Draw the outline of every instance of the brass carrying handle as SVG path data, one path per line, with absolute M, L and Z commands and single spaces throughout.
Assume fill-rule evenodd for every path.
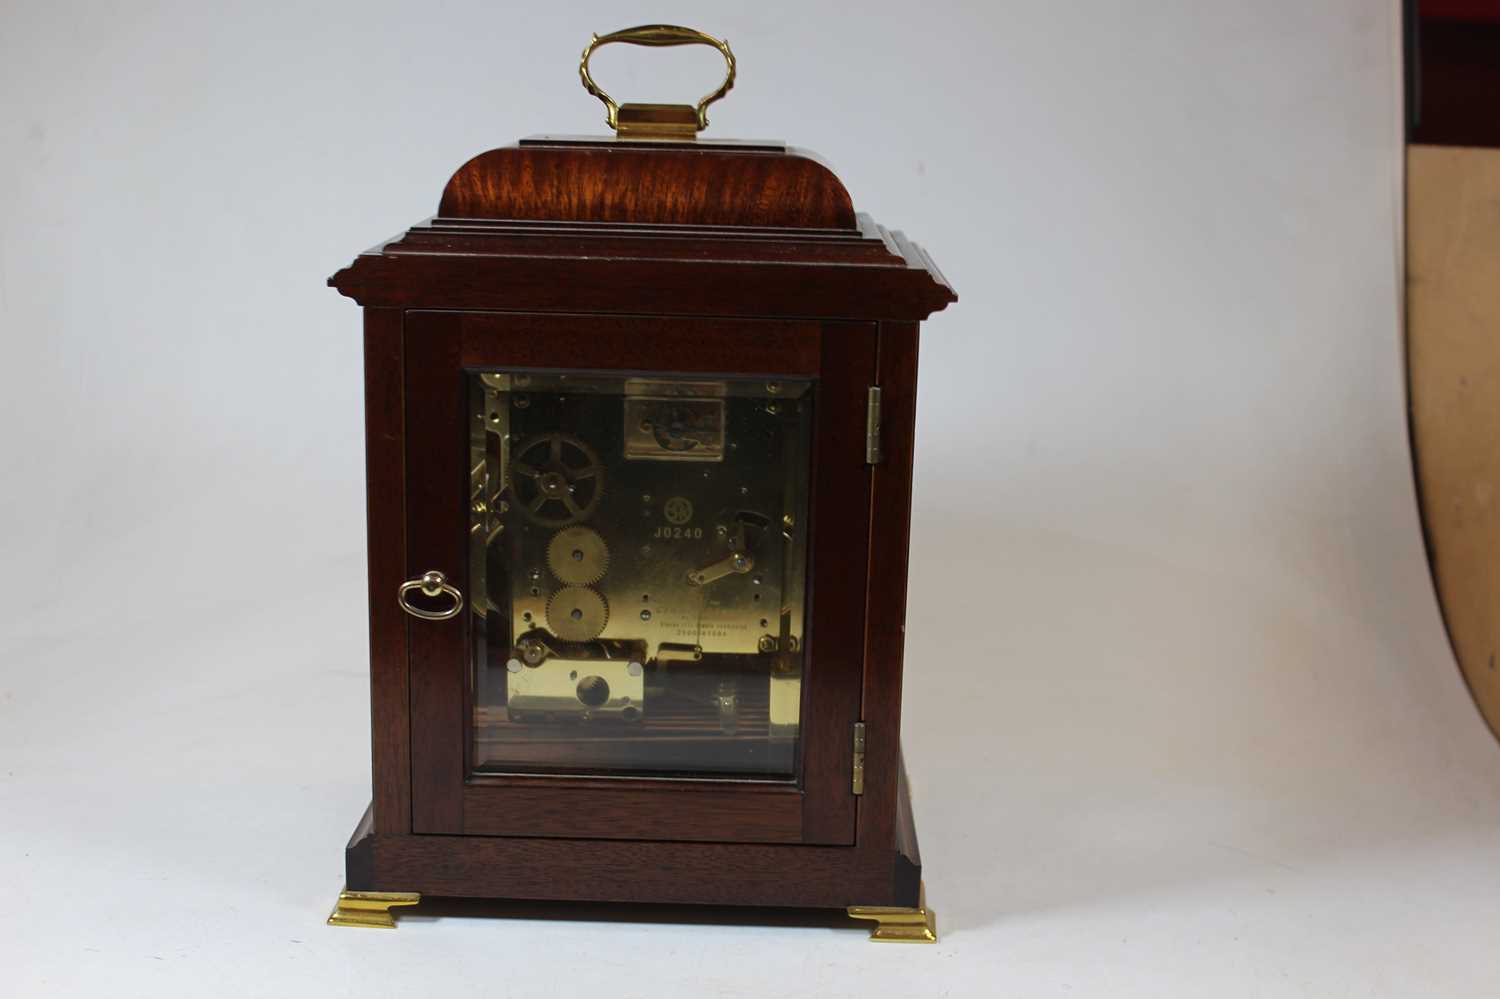
M 432 570 L 425 573 L 419 578 L 406 581 L 398 588 L 398 602 L 402 610 L 412 616 L 426 620 L 437 621 L 447 620 L 457 616 L 463 607 L 464 599 L 460 590 L 449 584 L 443 572 Z M 450 598 L 450 606 L 440 611 L 432 611 L 417 606 L 410 602 L 407 595 L 414 590 L 420 590 L 425 596 L 434 597 L 445 595 Z
M 698 131 L 708 125 L 706 110 L 709 105 L 723 97 L 733 86 L 736 74 L 736 61 L 727 41 L 687 27 L 658 24 L 628 28 L 602 35 L 594 34 L 582 54 L 579 71 L 584 88 L 604 103 L 607 110 L 607 124 L 613 129 L 619 130 L 620 105 L 592 80 L 589 70 L 589 60 L 594 51 L 602 45 L 618 42 L 655 47 L 702 44 L 716 48 L 723 56 L 727 65 L 726 77 L 718 88 L 701 99 L 694 108 L 688 108 L 695 113 Z

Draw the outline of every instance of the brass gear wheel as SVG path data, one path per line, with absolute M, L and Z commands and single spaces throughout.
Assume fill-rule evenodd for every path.
M 596 452 L 577 436 L 558 432 L 530 438 L 513 446 L 508 474 L 510 490 L 515 503 L 530 521 L 546 527 L 558 528 L 590 518 L 598 506 L 604 490 L 604 466 Z
M 603 538 L 591 528 L 575 525 L 557 532 L 548 544 L 547 553 L 548 566 L 559 581 L 570 586 L 587 586 L 598 582 L 607 572 L 609 564 L 609 550 Z
M 608 622 L 608 606 L 603 596 L 593 589 L 581 586 L 567 586 L 554 593 L 547 605 L 546 615 L 549 628 L 559 639 L 569 642 L 587 642 L 599 637 Z

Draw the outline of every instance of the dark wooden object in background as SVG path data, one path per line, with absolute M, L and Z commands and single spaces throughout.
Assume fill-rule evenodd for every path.
M 1426 547 L 1443 616 L 1459 666 L 1481 713 L 1500 737 L 1500 680 L 1495 653 L 1500 641 L 1500 579 L 1494 572 L 1500 532 L 1476 498 L 1485 496 L 1496 476 L 1500 351 L 1493 332 L 1500 323 L 1500 293 L 1496 292 L 1495 265 L 1500 237 L 1494 206 L 1500 202 L 1500 0 L 1408 0 L 1406 5 L 1409 142 L 1406 159 L 1406 348 L 1412 448 Z
M 898 741 L 919 321 L 956 298 L 923 250 L 854 210 L 842 183 L 813 157 L 772 144 L 714 143 L 672 144 L 552 138 L 480 155 L 458 170 L 443 193 L 439 215 L 363 255 L 329 282 L 365 307 L 374 795 L 346 853 L 348 888 L 444 896 L 833 907 L 918 904 L 920 862 Z M 394 601 L 400 583 L 439 563 L 461 570 L 464 400 L 459 376 L 466 365 L 814 375 L 822 385 L 812 503 L 811 629 L 803 721 L 804 763 L 798 784 L 470 775 L 467 760 L 472 724 L 465 618 L 432 623 L 405 618 Z M 863 463 L 864 391 L 871 384 L 884 390 L 883 463 Z M 865 793 L 851 793 L 853 720 L 862 718 L 869 730 Z
M 1409 140 L 1410 144 L 1500 148 L 1500 0 L 1406 0 L 1406 68 Z

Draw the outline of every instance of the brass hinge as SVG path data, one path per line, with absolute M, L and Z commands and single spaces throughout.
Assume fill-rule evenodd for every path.
M 853 729 L 853 748 L 852 791 L 854 795 L 862 795 L 864 791 L 866 746 L 866 727 L 864 722 L 856 722 Z
M 867 464 L 877 464 L 882 461 L 881 436 L 882 389 L 877 386 L 869 386 L 867 400 L 865 448 L 865 460 Z

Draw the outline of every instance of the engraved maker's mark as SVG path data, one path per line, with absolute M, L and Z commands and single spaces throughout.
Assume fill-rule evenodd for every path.
M 678 496 L 668 499 L 663 507 L 663 513 L 668 522 L 675 525 L 684 525 L 692 519 L 693 511 L 693 504 L 687 498 Z

